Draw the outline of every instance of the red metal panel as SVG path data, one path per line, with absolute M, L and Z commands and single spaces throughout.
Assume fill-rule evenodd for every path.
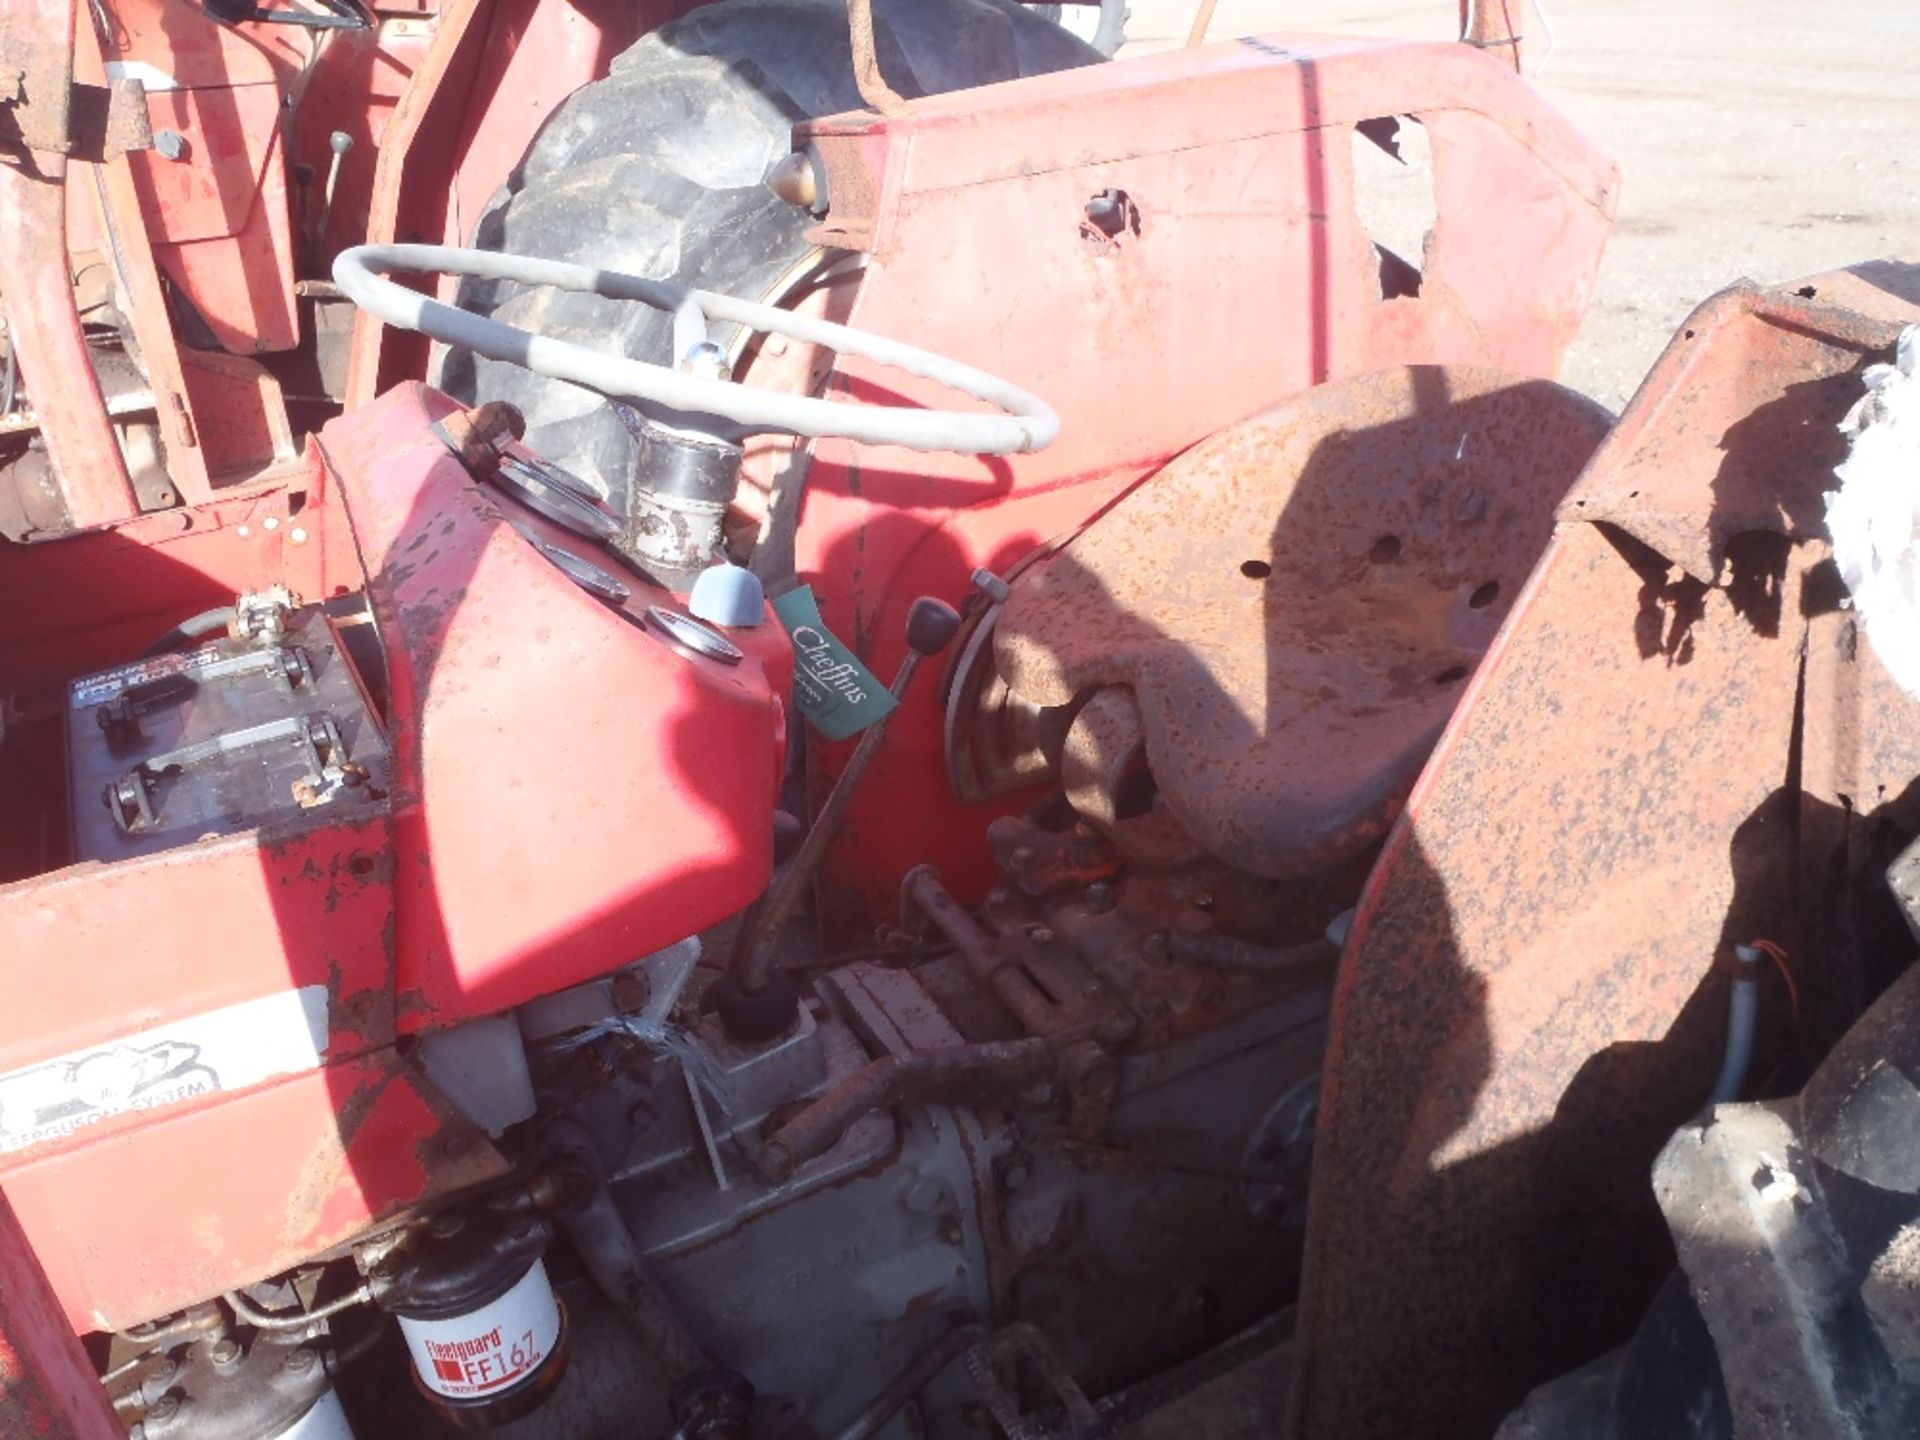
M 399 1025 L 404 1029 L 487 1013 L 592 977 L 710 925 L 748 905 L 766 886 L 791 660 L 784 632 L 774 623 L 733 634 L 748 656 L 737 668 L 682 654 L 639 620 L 646 606 L 673 599 L 631 577 L 636 597 L 620 612 L 587 595 L 527 544 L 427 427 L 455 407 L 423 386 L 407 385 L 323 431 L 322 445 L 351 509 L 388 655 L 398 818 Z
M 832 207 L 820 238 L 873 253 L 850 321 L 1001 373 L 1050 401 L 1063 416 L 1062 438 L 1043 454 L 992 459 L 918 455 L 826 442 L 816 446 L 796 553 L 799 569 L 823 595 L 825 615 L 883 675 L 898 661 L 905 610 L 916 592 L 960 596 L 974 565 L 1004 565 L 1078 525 L 1130 483 L 1205 435 L 1324 379 L 1410 362 L 1491 365 L 1517 374 L 1550 375 L 1584 310 L 1614 207 L 1615 170 L 1506 67 L 1464 46 L 1280 36 L 1076 70 L 909 104 L 897 116 L 844 116 L 807 127 L 827 159 Z M 826 893 L 849 937 L 883 919 L 906 865 L 930 860 L 964 892 L 989 883 L 979 836 L 988 814 L 952 802 L 941 765 L 941 699 L 929 686 L 908 699 L 828 861 Z M 1353 125 L 1392 114 L 1416 116 L 1431 133 L 1437 213 L 1418 298 L 1382 300 L 1378 262 L 1353 202 Z M 836 382 L 851 395 L 952 403 L 934 387 L 848 362 Z M 1108 188 L 1126 191 L 1139 220 L 1109 240 L 1086 221 L 1086 201 Z M 1500 215 L 1501 244 L 1486 244 L 1486 215 Z M 840 756 L 826 750 L 817 785 L 837 770 Z
M 1819 498 L 1844 447 L 1833 426 L 1859 394 L 1858 369 L 1920 310 L 1920 267 L 1886 267 L 1876 285 L 1824 277 L 1812 290 L 1845 292 L 1862 311 L 1811 305 L 1806 292 L 1736 289 L 1700 307 L 1668 349 L 1561 508 L 1558 532 L 1435 752 L 1365 889 L 1338 978 L 1316 1144 L 1293 1433 L 1354 1440 L 1487 1434 L 1530 1387 L 1627 1338 L 1671 1259 L 1648 1177 L 1654 1154 L 1708 1094 L 1723 1042 L 1727 994 L 1716 958 L 1757 934 L 1783 939 L 1798 956 L 1846 948 L 1822 921 L 1824 883 L 1841 863 L 1864 872 L 1868 838 L 1915 774 L 1914 703 L 1894 690 L 1819 572 L 1826 559 Z M 1851 966 L 1803 970 L 1812 1003 Z
M 31 151 L 17 163 L 0 163 L 0 293 L 6 297 L 10 341 L 41 422 L 43 436 L 74 529 L 86 530 L 136 514 L 138 507 L 88 356 L 72 292 L 66 260 L 67 211 L 66 160 L 58 155 Z M 14 63 L 23 68 L 31 100 L 70 85 L 73 77 L 71 38 L 75 33 L 76 0 L 4 0 L 0 5 L 0 30 L 18 50 Z
M 88 863 L 0 888 L 0 952 L 15 962 L 0 968 L 0 1010 L 9 1020 L 0 1040 L 0 1071 L 9 1071 L 174 1020 L 299 986 L 325 986 L 330 1000 L 328 1056 L 340 1059 L 391 1041 L 393 881 L 391 823 L 383 816 L 264 838 L 251 832 L 104 865 Z M 130 1114 L 100 1124 L 118 1129 L 139 1118 Z
M 460 161 L 445 233 L 447 243 L 465 244 L 484 207 L 506 180 L 548 115 L 584 83 L 606 74 L 613 59 L 649 31 L 693 6 L 684 0 L 573 0 L 565 5 L 543 0 L 499 0 L 492 9 L 457 149 Z
M 344 594 L 364 586 L 347 523 L 327 494 L 316 462 L 301 491 L 279 492 L 145 517 L 112 528 L 51 544 L 10 547 L 0 568 L 0 662 L 9 687 L 27 688 L 126 661 L 178 620 L 214 606 L 231 604 L 238 591 L 284 584 L 309 601 Z
M 310 596 L 367 583 L 387 646 L 394 721 L 394 816 L 210 841 L 108 866 L 83 864 L 0 888 L 0 953 L 33 961 L 0 968 L 0 1008 L 15 1019 L 0 1047 L 0 1071 L 15 1072 L 238 1003 L 303 987 L 324 987 L 329 1021 L 324 1067 L 248 1090 L 176 1100 L 160 1110 L 101 1113 L 0 1163 L 69 1318 L 84 1328 L 128 1323 L 278 1270 L 346 1238 L 398 1207 L 497 1170 L 491 1151 L 454 1126 L 462 1151 L 450 1169 L 431 1160 L 449 1122 L 385 1047 L 395 1030 L 452 1024 L 601 973 L 743 909 L 767 883 L 791 657 L 777 624 L 735 633 L 748 658 L 735 668 L 685 656 L 639 622 L 643 606 L 672 598 L 642 586 L 629 614 L 616 613 L 576 588 L 513 531 L 426 427 L 452 407 L 416 385 L 332 427 L 302 507 L 279 495 L 25 552 L 6 585 L 59 587 L 76 608 L 24 606 L 11 657 L 73 673 L 91 659 L 122 659 L 199 601 L 227 598 L 232 583 L 286 579 Z M 338 552 L 346 504 L 371 581 Z
M 612 55 L 642 35 L 701 4 L 701 0 L 595 0 L 577 5 L 557 0 L 449 0 L 440 10 L 434 38 L 387 124 L 369 201 L 364 238 L 373 244 L 399 239 L 464 244 L 484 202 L 505 177 L 556 104 L 581 85 L 600 76 Z M 362 314 L 354 331 L 347 404 L 364 405 L 389 386 L 426 372 L 427 345 L 419 337 L 387 329 Z
M 376 168 L 394 109 L 431 43 L 434 21 L 423 18 L 385 18 L 376 31 L 337 31 L 320 54 L 302 88 L 289 148 L 292 160 L 308 165 L 316 179 L 306 207 L 306 224 L 316 225 L 327 177 L 335 166 L 331 138 L 335 131 L 345 133 L 354 143 L 339 164 L 333 201 L 315 258 L 317 272 L 326 274 L 337 251 L 364 240 Z
M 129 1136 L 101 1137 L 8 1171 L 5 1189 L 72 1325 L 77 1330 L 118 1329 L 291 1267 L 407 1208 L 502 1175 L 508 1167 L 483 1136 L 457 1115 L 389 1049 L 234 1096 L 213 1097 L 170 1112 Z
M 300 41 L 278 26 L 213 24 L 192 0 L 117 0 L 103 46 L 106 60 L 146 83 L 152 129 L 182 135 L 185 149 L 174 159 L 154 149 L 127 157 L 158 261 L 225 349 L 242 354 L 291 349 L 299 340 L 293 291 L 292 221 L 281 141 L 281 91 L 301 65 Z
M 0 1434 L 12 1440 L 123 1440 L 124 1433 L 85 1353 L 62 1313 L 5 1194 L 0 1192 Z
M 287 350 L 299 343 L 299 329 L 293 294 L 292 224 L 281 143 L 281 88 L 276 82 L 163 92 L 149 97 L 152 128 L 172 130 L 184 137 L 185 153 L 175 161 L 154 150 L 128 156 L 158 261 L 222 347 L 239 355 Z

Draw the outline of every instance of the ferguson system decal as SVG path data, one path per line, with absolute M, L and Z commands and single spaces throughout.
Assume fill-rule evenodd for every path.
M 173 1021 L 122 1039 L 0 1075 L 0 1153 L 68 1135 L 116 1114 L 162 1107 L 200 1094 L 244 1088 L 274 1076 L 318 1068 L 327 1042 L 328 1024 L 325 986 L 308 986 Z

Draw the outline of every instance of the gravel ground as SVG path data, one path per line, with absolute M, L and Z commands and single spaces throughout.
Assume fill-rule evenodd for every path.
M 1792 0 L 1545 0 L 1558 45 L 1535 83 L 1622 165 L 1623 187 L 1618 225 L 1606 255 L 1593 308 L 1564 368 L 1567 382 L 1618 409 L 1692 306 L 1737 277 L 1777 282 L 1888 254 L 1920 255 L 1920 4 L 1913 0 L 1861 0 L 1831 9 Z M 1444 0 L 1331 0 L 1311 5 L 1269 0 L 1219 0 L 1210 39 L 1286 30 L 1451 39 L 1456 11 Z M 1183 44 L 1197 0 L 1133 0 L 1127 54 Z M 1536 20 L 1527 35 L 1535 65 L 1545 49 Z

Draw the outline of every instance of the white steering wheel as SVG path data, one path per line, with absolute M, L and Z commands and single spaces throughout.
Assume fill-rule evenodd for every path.
M 727 420 L 746 433 L 781 433 L 967 454 L 994 455 L 1042 450 L 1058 436 L 1059 418 L 1043 401 L 1008 382 L 953 360 L 860 330 L 724 295 L 586 266 L 510 254 L 428 245 L 366 245 L 345 250 L 334 260 L 333 277 L 343 293 L 382 322 L 623 401 Z M 860 357 L 937 382 L 1000 409 L 999 415 L 852 403 L 776 393 L 594 350 L 463 311 L 382 277 L 393 272 L 444 274 L 593 293 L 610 299 L 636 301 L 673 314 L 676 358 L 707 339 L 708 320 L 737 324 L 751 331 L 784 336 Z

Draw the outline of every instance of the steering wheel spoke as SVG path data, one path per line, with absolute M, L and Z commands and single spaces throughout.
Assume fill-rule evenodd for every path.
M 968 454 L 997 455 L 1042 450 L 1058 436 L 1059 418 L 1043 401 L 1015 385 L 960 362 L 858 329 L 719 294 L 583 265 L 465 248 L 419 245 L 366 245 L 342 251 L 332 268 L 335 281 L 356 304 L 383 322 L 622 401 L 729 421 L 743 433 L 775 433 Z M 450 275 L 564 289 L 644 304 L 673 314 L 675 351 L 682 355 L 703 340 L 708 322 L 735 323 L 753 332 L 783 336 L 875 362 L 937 383 L 997 408 L 998 414 L 873 405 L 778 394 L 595 350 L 473 314 L 397 284 L 385 277 L 393 272 Z

